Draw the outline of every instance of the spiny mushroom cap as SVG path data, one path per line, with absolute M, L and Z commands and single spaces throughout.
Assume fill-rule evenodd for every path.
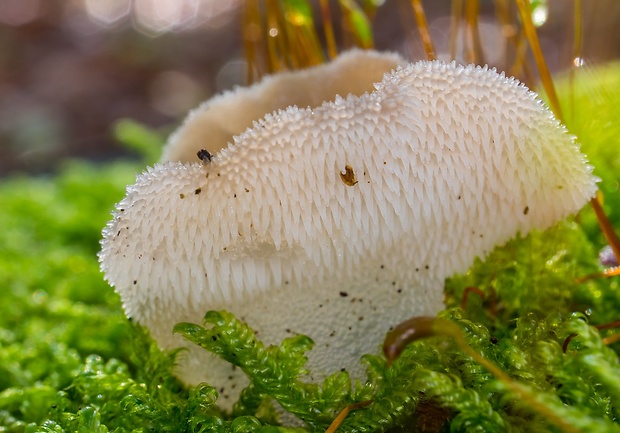
M 105 230 L 100 260 L 107 279 L 121 295 L 127 315 L 146 325 L 164 348 L 182 344 L 170 334 L 173 324 L 180 321 L 199 321 L 208 309 L 227 309 L 248 322 L 266 343 L 279 343 L 282 338 L 298 332 L 311 336 L 317 346 L 308 354 L 311 371 L 329 373 L 344 367 L 357 377 L 362 376 L 359 355 L 377 351 L 388 327 L 414 315 L 435 315 L 443 306 L 443 279 L 468 268 L 476 256 L 484 257 L 493 247 L 533 228 L 543 229 L 582 207 L 596 191 L 595 178 L 575 142 L 533 92 L 518 82 L 486 68 L 422 61 L 387 74 L 371 94 L 339 98 L 314 109 L 289 108 L 266 116 L 205 164 L 171 162 L 154 166 L 136 178 Z M 181 377 L 191 382 L 206 381 L 225 388 L 224 397 L 229 396 L 229 367 L 217 360 L 200 360 L 197 351 L 190 353 Z
M 250 87 L 237 88 L 210 99 L 191 112 L 181 128 L 171 136 L 164 150 L 161 161 L 175 161 L 188 162 L 196 160 L 196 153 L 201 149 L 205 148 L 212 153 L 217 152 L 233 141 L 233 137 L 243 132 L 252 126 L 253 122 L 272 112 L 291 106 L 304 107 L 317 107 L 325 101 L 333 100 L 336 95 L 359 95 L 374 90 L 373 84 L 381 80 L 383 74 L 406 62 L 397 54 L 355 49 L 345 53 L 338 57 L 336 61 L 300 71 L 280 73 L 266 78 Z

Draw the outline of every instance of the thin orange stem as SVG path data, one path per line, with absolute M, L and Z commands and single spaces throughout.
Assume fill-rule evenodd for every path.
M 585 277 L 576 278 L 575 281 L 578 285 L 579 284 L 592 280 L 603 278 L 607 278 L 620 275 L 620 266 L 610 268 L 606 269 L 602 272 L 597 273 L 584 276 Z
M 598 192 L 596 197 L 591 199 L 590 203 L 596 215 L 600 227 L 608 243 L 611 247 L 617 260 L 620 260 L 620 240 L 603 209 L 600 201 L 602 193 Z
M 466 287 L 464 291 L 461 299 L 460 308 L 464 310 L 466 309 L 468 299 L 470 294 L 475 294 L 479 296 L 482 300 L 486 299 L 486 294 L 480 289 L 476 287 L 468 286 L 470 287 Z
M 320 3 L 323 25 L 327 48 L 330 59 L 334 59 L 338 54 L 334 34 L 334 28 L 330 10 L 328 0 L 321 0 Z
M 373 401 L 361 401 L 363 402 L 354 403 L 349 405 L 344 408 L 332 422 L 328 428 L 326 429 L 325 433 L 334 433 L 340 426 L 344 421 L 348 415 L 350 411 L 358 409 L 370 405 Z
M 421 0 L 411 0 L 411 4 L 413 9 L 421 39 L 423 44 L 427 59 L 430 60 L 436 60 L 436 52 L 432 40 L 428 26 L 426 17 L 423 6 Z
M 608 345 L 609 345 L 616 342 L 620 340 L 620 333 L 619 333 L 608 337 L 607 337 L 602 340 L 603 344 Z
M 564 121 L 559 101 L 552 78 L 543 54 L 534 24 L 531 17 L 529 0 L 515 0 L 518 8 L 525 34 L 528 40 L 533 53 L 542 82 L 544 88 L 548 96 L 552 108 L 557 118 L 564 124 Z
M 572 64 L 569 72 L 570 104 L 570 119 L 575 119 L 575 96 L 574 89 L 575 73 L 581 62 L 581 54 L 583 38 L 582 31 L 583 31 L 581 15 L 581 0 L 574 0 L 574 34 L 573 41 Z
M 247 85 L 251 84 L 260 77 L 261 73 L 257 51 L 257 47 L 261 44 L 263 30 L 259 10 L 258 0 L 249 0 L 248 5 L 244 13 L 243 20 L 243 40 L 244 48 L 247 64 Z
M 452 2 L 451 21 L 450 28 L 449 51 L 450 59 L 453 60 L 456 58 L 456 54 L 458 42 L 458 38 L 460 27 L 463 11 L 463 0 L 453 0 Z
M 620 320 L 616 320 L 616 321 L 605 324 L 594 326 L 598 330 L 602 330 L 615 328 L 620 327 Z M 620 333 L 619 333 L 603 339 L 602 340 L 603 344 L 608 345 L 617 341 L 620 340 Z M 571 333 L 565 340 L 562 346 L 563 353 L 565 353 L 571 340 L 579 335 L 575 333 Z
M 278 23 L 278 18 L 279 6 L 276 0 L 267 0 L 266 5 L 267 24 L 266 28 L 268 73 L 272 73 L 280 71 L 282 68 L 281 61 L 279 57 L 279 52 L 280 40 L 283 36 L 282 34 L 283 29 L 281 29 Z
M 479 0 L 467 0 L 466 5 L 465 12 L 467 27 L 466 38 L 467 42 L 466 57 L 467 62 L 474 63 L 484 63 L 482 51 L 482 46 L 480 38 L 478 22 L 479 8 Z

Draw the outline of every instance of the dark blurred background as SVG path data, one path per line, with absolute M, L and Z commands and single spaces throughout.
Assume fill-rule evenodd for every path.
M 117 119 L 129 118 L 166 132 L 175 127 L 188 110 L 215 93 L 245 83 L 246 71 L 241 38 L 241 16 L 244 0 L 0 0 L 0 176 L 18 172 L 31 174 L 52 171 L 60 159 L 68 157 L 80 157 L 103 161 L 129 153 L 116 143 L 112 131 Z M 583 0 L 582 5 L 584 36 L 582 54 L 586 64 L 595 64 L 618 58 L 620 51 L 620 0 Z M 548 0 L 536 17 L 545 54 L 553 70 L 563 70 L 573 63 L 574 0 Z M 407 0 L 388 0 L 379 8 L 375 21 L 376 48 L 396 50 L 413 60 L 424 57 Z M 499 27 L 494 16 L 494 0 L 481 0 L 480 29 L 487 63 L 500 66 L 503 45 Z M 450 19 L 450 0 L 426 0 L 425 5 L 429 23 L 440 57 L 446 57 Z M 333 0 L 333 12 L 338 20 L 338 6 Z

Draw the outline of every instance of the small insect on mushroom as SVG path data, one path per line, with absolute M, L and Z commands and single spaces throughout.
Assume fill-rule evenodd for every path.
M 197 153 L 198 158 L 202 161 L 205 162 L 211 162 L 213 156 L 210 152 L 205 149 L 200 149 Z
M 376 70 L 396 62 L 393 55 L 357 52 L 337 58 L 334 63 L 298 73 L 318 83 L 339 79 L 342 84 L 323 102 L 306 109 L 291 107 L 264 116 L 223 149 L 207 164 L 196 161 L 196 130 L 211 149 L 209 124 L 194 114 L 171 140 L 165 157 L 190 150 L 194 162 L 168 160 L 140 174 L 117 208 L 122 208 L 104 230 L 100 260 L 104 275 L 121 296 L 126 314 L 147 327 L 163 349 L 187 344 L 171 332 L 176 322 L 200 322 L 207 310 L 227 309 L 248 323 L 266 344 L 278 344 L 289 335 L 306 334 L 316 343 L 308 354 L 308 369 L 319 376 L 345 368 L 353 378 L 364 378 L 360 355 L 378 352 L 389 326 L 413 316 L 435 316 L 443 307 L 444 278 L 466 270 L 478 258 L 520 233 L 546 228 L 579 209 L 596 193 L 596 180 L 574 140 L 534 93 L 518 82 L 489 68 L 423 61 L 388 72 L 370 93 L 350 93 L 339 65 L 347 64 L 348 71 Z M 178 375 L 187 382 L 225 386 L 230 399 L 219 403 L 229 408 L 243 383 L 243 374 L 198 348 L 191 348 L 180 361 Z M 277 77 L 232 95 L 235 101 L 249 100 L 254 111 L 258 105 L 271 106 Z M 316 88 L 299 86 L 295 73 L 286 74 L 283 89 L 296 81 L 296 92 L 314 93 Z M 208 106 L 211 114 L 232 101 L 223 99 Z M 365 180 L 355 184 L 354 168 Z M 373 89 L 370 77 L 361 88 Z M 134 228 L 115 235 L 125 225 Z M 137 259 L 140 254 L 157 260 Z M 199 188 L 201 194 L 187 194 Z

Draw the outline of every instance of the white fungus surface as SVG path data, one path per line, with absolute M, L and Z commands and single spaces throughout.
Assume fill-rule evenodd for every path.
M 127 315 L 147 327 L 163 348 L 184 344 L 172 331 L 173 324 L 182 321 L 200 322 L 207 309 L 227 309 L 249 323 L 265 343 L 279 344 L 283 338 L 303 332 L 317 343 L 308 355 L 310 371 L 327 374 L 345 368 L 355 377 L 364 377 L 359 358 L 363 353 L 377 353 L 389 327 L 415 315 L 434 315 L 443 308 L 443 279 L 468 268 L 476 256 L 483 257 L 495 246 L 533 228 L 543 229 L 581 208 L 596 192 L 595 178 L 573 139 L 534 94 L 515 80 L 486 68 L 422 61 L 386 74 L 374 92 L 360 96 L 338 97 L 313 109 L 290 108 L 265 116 L 216 155 L 211 162 L 168 162 L 156 165 L 137 177 L 105 230 L 100 260 L 107 279 L 120 294 Z M 191 383 L 206 381 L 221 389 L 221 404 L 228 408 L 245 383 L 240 372 L 198 349 L 192 349 L 180 367 L 179 376 Z M 356 183 L 343 180 L 346 165 L 352 168 Z M 207 137 L 196 148 L 211 148 Z
M 344 95 L 352 94 L 358 95 L 375 90 L 373 84 L 381 80 L 383 74 L 406 62 L 397 54 L 355 49 L 341 55 L 337 61 L 304 70 L 280 73 L 266 78 L 250 87 L 240 87 L 211 98 L 189 113 L 183 125 L 170 139 L 162 154 L 162 161 L 195 161 L 197 152 L 203 148 L 214 154 L 225 147 L 234 137 L 252 126 L 254 122 L 277 110 L 292 106 L 303 108 L 320 106 L 324 101 L 333 100 L 337 94 Z

